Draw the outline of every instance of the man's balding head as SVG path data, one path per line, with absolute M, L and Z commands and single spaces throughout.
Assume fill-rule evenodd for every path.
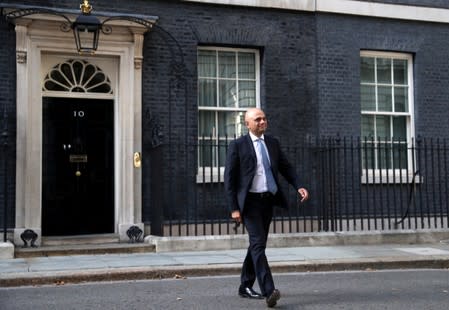
M 267 121 L 264 111 L 259 108 L 251 108 L 246 111 L 245 116 L 245 124 L 249 130 L 250 132 L 259 137 L 266 131 L 267 127 Z

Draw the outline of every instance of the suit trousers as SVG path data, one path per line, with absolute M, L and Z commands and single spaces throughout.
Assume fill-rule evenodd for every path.
M 245 259 L 243 263 L 241 274 L 241 284 L 246 287 L 252 287 L 256 279 L 257 279 L 261 292 L 262 296 L 269 296 L 275 288 L 271 272 L 265 252 L 269 230 L 273 214 L 273 197 L 267 197 L 263 198 L 249 194 L 245 202 L 244 211 L 242 215 L 243 222 L 247 230 L 249 237 L 249 245 Z

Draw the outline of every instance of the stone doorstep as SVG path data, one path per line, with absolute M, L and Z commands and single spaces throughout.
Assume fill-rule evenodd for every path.
M 56 237 L 43 237 L 41 246 L 33 248 L 31 247 L 24 248 L 19 245 L 15 246 L 14 256 L 17 258 L 41 257 L 54 256 L 77 255 L 111 254 L 142 253 L 155 252 L 155 246 L 147 243 L 129 243 L 119 242 L 119 238 L 118 235 L 112 234 L 100 234 L 98 235 L 62 236 Z
M 82 255 L 109 254 L 122 254 L 155 252 L 155 246 L 147 243 L 108 243 L 104 244 L 86 244 L 64 245 L 52 245 L 50 246 L 46 245 L 34 248 L 28 247 L 26 248 L 16 247 L 14 254 L 15 258 L 45 257 L 52 256 Z
M 104 244 L 119 243 L 119 236 L 116 234 L 95 234 L 91 235 L 82 235 L 68 236 L 46 237 L 42 237 L 42 246 L 58 246 L 73 245 L 100 244 Z

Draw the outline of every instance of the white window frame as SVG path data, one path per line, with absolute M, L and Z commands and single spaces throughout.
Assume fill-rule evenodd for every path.
M 413 167 L 416 167 L 416 158 L 414 163 L 413 160 L 414 158 L 411 147 L 415 136 L 414 119 L 414 102 L 413 65 L 413 55 L 408 53 L 371 51 L 360 51 L 360 59 L 363 57 L 370 57 L 396 59 L 407 60 L 408 98 L 408 112 L 393 112 L 363 111 L 361 106 L 361 115 L 375 115 L 398 116 L 406 116 L 407 143 L 407 161 L 408 165 L 406 169 L 378 169 L 365 169 L 365 167 L 361 167 L 362 172 L 361 181 L 364 184 L 389 183 L 410 183 L 413 181 L 414 175 Z M 360 79 L 360 85 L 382 85 L 389 86 L 392 84 L 387 84 L 377 83 L 377 77 L 375 83 L 362 83 Z M 394 90 L 392 93 L 392 102 L 394 107 Z M 419 182 L 423 180 L 419 177 L 414 182 Z M 374 143 L 383 142 L 381 141 L 377 141 L 377 137 L 375 137 Z M 376 107 L 378 103 L 377 94 L 376 91 Z M 377 162 L 377 153 L 375 156 L 374 162 Z M 363 134 L 361 137 L 362 144 L 364 140 Z M 375 68 L 375 74 L 377 74 L 377 70 Z
M 255 95 L 256 105 L 254 106 L 260 108 L 260 53 L 258 49 L 244 48 L 238 48 L 214 46 L 199 46 L 197 51 L 207 51 L 226 52 L 235 52 L 254 53 L 255 57 L 255 80 L 256 84 Z M 198 161 L 197 180 L 198 183 L 210 183 L 223 182 L 224 166 L 215 166 L 211 167 L 209 166 L 201 166 L 200 157 L 200 151 L 198 148 L 197 157 Z M 234 112 L 245 112 L 249 107 L 219 107 L 220 93 L 220 88 L 217 86 L 216 106 L 200 106 L 198 103 L 198 121 L 199 119 L 199 111 L 227 112 L 225 111 Z M 225 137 L 218 137 L 216 128 L 214 129 L 212 135 L 212 139 L 214 139 L 218 145 L 219 141 Z M 217 83 L 218 84 L 220 80 L 241 80 L 238 76 L 238 70 L 236 70 L 236 77 L 231 79 L 227 78 L 221 78 L 215 77 Z M 239 82 L 236 85 L 236 93 L 239 94 Z M 198 132 L 198 146 L 199 148 L 199 143 L 202 138 Z M 198 82 L 202 77 L 200 76 L 198 71 Z M 237 57 L 236 66 L 238 69 L 238 59 Z M 230 142 L 234 137 L 228 137 Z M 219 72 L 218 67 L 218 61 L 217 64 L 217 73 Z M 236 127 L 236 132 L 241 132 L 237 129 Z M 219 120 L 215 120 L 216 124 Z M 199 86 L 198 91 L 199 93 Z

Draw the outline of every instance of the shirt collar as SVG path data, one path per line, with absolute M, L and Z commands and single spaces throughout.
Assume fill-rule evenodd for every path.
M 253 133 L 249 132 L 249 134 L 251 138 L 252 142 L 254 142 L 259 139 L 264 140 L 264 136 L 263 134 L 259 137 L 255 136 Z

